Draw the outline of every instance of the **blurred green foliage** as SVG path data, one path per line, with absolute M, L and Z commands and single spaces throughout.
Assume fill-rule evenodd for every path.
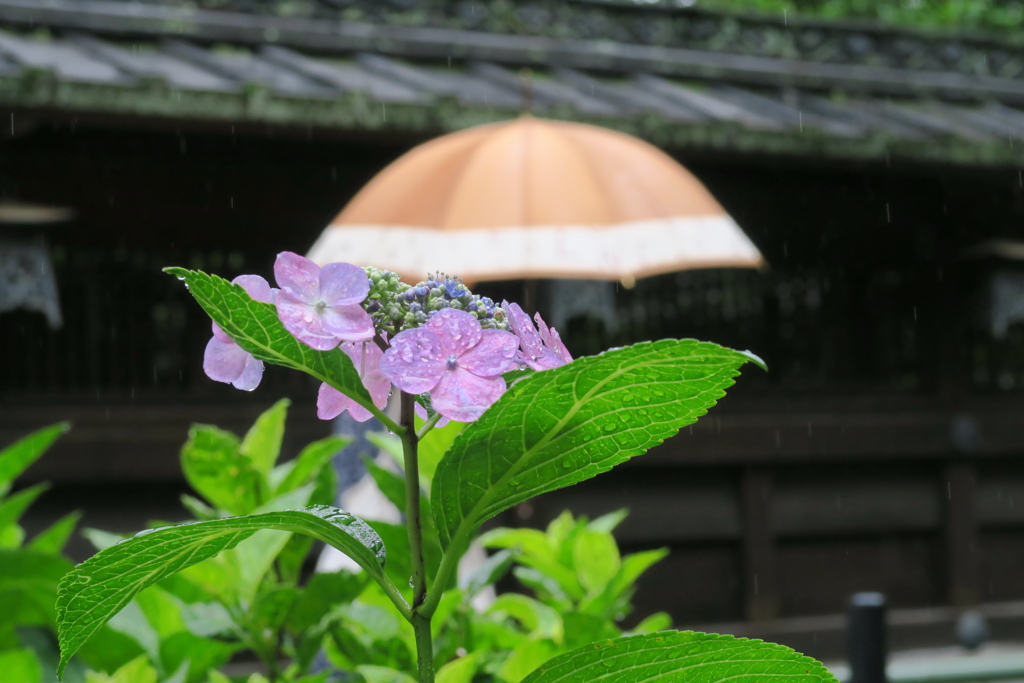
M 786 16 L 790 18 L 869 20 L 891 25 L 931 29 L 947 29 L 953 31 L 975 30 L 1011 33 L 1018 37 L 1024 18 L 1024 3 L 1017 0 L 696 0 L 690 6 L 702 9 L 745 13 L 752 12 Z

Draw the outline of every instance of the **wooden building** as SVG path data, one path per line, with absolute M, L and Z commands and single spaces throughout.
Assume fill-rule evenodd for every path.
M 734 630 L 788 641 L 816 655 L 833 652 L 835 618 L 794 626 L 781 618 L 836 614 L 854 590 L 883 590 L 896 608 L 952 608 L 905 618 L 939 626 L 895 631 L 896 645 L 945 639 L 941 620 L 963 606 L 990 602 L 995 637 L 1017 637 L 1024 629 L 1024 510 L 1024 326 L 1024 234 L 1024 53 L 1018 44 L 986 36 L 923 33 L 869 25 L 725 15 L 654 4 L 583 0 L 149 0 L 0 0 L 0 190 L 4 199 L 72 208 L 75 220 L 47 229 L 64 324 L 57 330 L 32 310 L 0 314 L 0 441 L 7 442 L 37 426 L 69 418 L 76 427 L 30 474 L 56 483 L 44 514 L 88 504 L 87 523 L 128 530 L 140 515 L 174 519 L 180 482 L 176 454 L 191 421 L 241 430 L 279 394 L 292 395 L 291 447 L 329 431 L 313 417 L 314 385 L 271 368 L 259 390 L 249 395 L 205 379 L 200 364 L 209 324 L 178 282 L 159 271 L 163 265 L 195 266 L 225 275 L 269 271 L 278 250 L 304 251 L 351 195 L 382 166 L 418 142 L 448 131 L 516 115 L 520 107 L 519 69 L 532 69 L 536 114 L 616 128 L 645 138 L 674 155 L 702 179 L 758 245 L 772 266 L 767 272 L 701 271 L 650 278 L 611 293 L 612 316 L 569 319 L 565 337 L 577 355 L 644 338 L 692 336 L 752 350 L 766 359 L 772 372 L 748 371 L 714 413 L 655 451 L 608 475 L 516 510 L 523 522 L 542 522 L 565 507 L 592 514 L 630 506 L 621 540 L 629 547 L 668 545 L 673 550 L 637 596 L 641 610 L 668 608 L 682 625 L 751 619 Z M 480 288 L 499 295 L 517 285 L 497 282 Z

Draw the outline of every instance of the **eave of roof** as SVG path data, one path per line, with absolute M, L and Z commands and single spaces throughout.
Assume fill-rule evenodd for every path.
M 517 67 L 532 66 L 539 72 L 533 89 L 539 115 L 588 122 L 630 132 L 666 148 L 868 160 L 912 159 L 927 162 L 1014 167 L 1024 164 L 1024 111 L 1024 80 L 810 62 L 586 40 L 566 40 L 417 27 L 385 26 L 198 11 L 93 0 L 0 0 L 0 25 L 45 27 L 60 34 L 42 41 L 0 32 L 0 106 L 21 110 L 142 117 L 171 121 L 277 124 L 338 131 L 388 131 L 430 135 L 509 117 L 519 110 Z M 250 55 L 229 60 L 210 45 L 224 42 L 252 51 Z M 431 67 L 442 59 L 458 68 Z

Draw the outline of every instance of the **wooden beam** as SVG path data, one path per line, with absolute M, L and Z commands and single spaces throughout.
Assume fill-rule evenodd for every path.
M 975 469 L 969 461 L 958 459 L 947 464 L 945 470 L 946 505 L 945 535 L 947 559 L 945 564 L 949 571 L 947 587 L 949 602 L 955 606 L 974 606 L 979 600 L 979 557 L 977 511 L 977 486 Z
M 775 544 L 771 526 L 773 475 L 769 470 L 749 468 L 742 473 L 740 482 L 742 519 L 741 543 L 743 600 L 745 618 L 752 620 L 772 619 L 778 616 L 780 603 L 776 578 Z

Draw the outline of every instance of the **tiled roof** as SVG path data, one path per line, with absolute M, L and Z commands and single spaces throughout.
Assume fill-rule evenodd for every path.
M 217 11 L 158 3 L 88 0 L 0 0 L 0 108 L 153 117 L 164 121 L 251 122 L 355 131 L 376 130 L 432 134 L 515 115 L 522 107 L 520 68 L 533 69 L 532 105 L 537 114 L 596 123 L 631 132 L 666 147 L 715 149 L 756 153 L 874 159 L 896 156 L 947 163 L 1019 166 L 1024 160 L 1024 79 L 1013 65 L 1024 60 L 1024 51 L 1006 43 L 996 46 L 1008 55 L 997 69 L 991 59 L 982 71 L 908 57 L 898 64 L 877 47 L 884 40 L 916 40 L 936 51 L 955 39 L 810 24 L 794 25 L 796 44 L 811 30 L 871 38 L 875 60 L 811 59 L 811 51 L 742 51 L 727 43 L 713 50 L 677 30 L 707 16 L 656 8 L 630 8 L 584 0 L 515 5 L 581 18 L 599 10 L 625 26 L 650 16 L 661 18 L 660 39 L 642 42 L 612 21 L 598 38 L 584 37 L 582 28 L 560 38 L 543 29 L 531 34 L 454 28 L 453 18 L 472 4 L 495 11 L 503 3 L 442 3 L 437 0 L 382 0 L 375 4 L 337 0 L 295 2 L 301 16 L 281 17 L 268 12 L 269 0 L 226 0 Z M 979 47 L 983 39 L 962 39 L 957 44 Z M 354 16 L 362 21 L 338 21 L 339 16 Z M 416 12 L 419 21 L 398 22 Z M 364 7 L 380 7 L 372 17 Z

